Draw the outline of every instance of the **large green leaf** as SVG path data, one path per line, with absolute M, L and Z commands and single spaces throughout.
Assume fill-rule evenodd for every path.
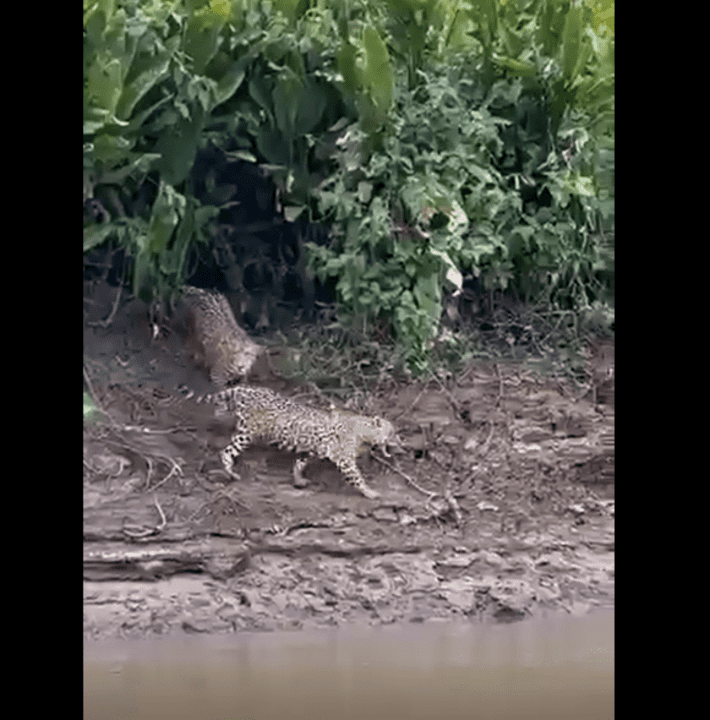
M 103 133 L 95 137 L 92 144 L 93 146 L 91 154 L 92 159 L 97 162 L 109 165 L 122 163 L 129 155 L 136 142 L 134 138 L 128 138 L 118 135 Z
M 101 245 L 115 230 L 114 226 L 107 224 L 103 225 L 91 225 L 83 229 L 83 252 L 86 252 L 94 247 Z
M 153 114 L 157 109 L 165 104 L 173 101 L 175 96 L 171 94 L 159 100 L 151 106 L 133 116 L 131 120 L 127 125 L 126 134 L 131 134 L 139 132 L 144 122 L 153 115 Z
M 267 160 L 271 164 L 282 166 L 288 166 L 290 161 L 289 154 L 290 144 L 278 128 L 271 128 L 264 126 L 259 132 L 256 137 L 256 142 L 258 150 Z
M 336 58 L 338 69 L 343 78 L 343 85 L 348 93 L 354 95 L 361 89 L 363 80 L 361 71 L 357 64 L 357 51 L 354 45 L 346 42 L 337 53 Z
M 279 78 L 272 94 L 272 98 L 277 125 L 288 141 L 291 142 L 294 136 L 296 114 L 298 110 L 298 102 L 302 87 L 301 82 L 294 76 L 290 72 Z
M 100 130 L 108 121 L 111 116 L 110 112 L 105 109 L 97 107 L 90 107 L 87 102 L 84 109 L 84 113 L 83 134 L 86 135 L 94 134 Z
M 160 253 L 160 270 L 166 275 L 172 278 L 178 277 L 182 271 L 189 246 L 192 239 L 195 222 L 195 208 L 196 200 L 192 198 L 186 198 L 186 203 L 178 207 L 178 213 L 182 215 L 172 247 Z
M 159 81 L 167 75 L 170 60 L 176 52 L 180 42 L 179 36 L 174 36 L 167 41 L 163 49 L 154 56 L 139 55 L 131 68 L 131 75 L 137 75 L 125 88 L 119 102 L 116 115 L 121 118 L 128 120 L 137 102 Z
M 123 90 L 123 71 L 120 59 L 102 60 L 97 58 L 87 72 L 87 92 L 94 104 L 110 113 L 114 114 Z
M 524 76 L 533 76 L 537 71 L 536 67 L 533 64 L 525 62 L 512 58 L 493 54 L 492 57 L 493 62 L 500 67 L 517 75 Z
M 273 118 L 271 95 L 271 84 L 267 78 L 262 75 L 251 79 L 248 86 L 250 95 L 255 102 L 268 114 L 270 118 Z
M 413 288 L 413 293 L 418 305 L 434 322 L 438 320 L 441 313 L 441 286 L 438 271 L 425 274 L 420 274 Z
M 184 181 L 193 165 L 204 122 L 204 112 L 198 103 L 192 110 L 192 117 L 188 119 L 180 118 L 172 129 L 162 133 L 156 143 L 155 150 L 161 154 L 161 159 L 157 164 L 163 180 L 170 185 L 176 186 Z
M 580 5 L 570 7 L 565 19 L 562 42 L 562 68 L 564 77 L 569 87 L 574 79 L 581 51 L 582 37 L 582 13 L 583 9 Z
M 159 255 L 164 252 L 173 233 L 185 210 L 186 200 L 184 196 L 176 192 L 172 186 L 162 183 L 152 210 L 151 218 L 147 234 L 147 250 L 154 255 Z
M 558 52 L 562 39 L 562 33 L 565 21 L 565 9 L 567 5 L 567 0 L 549 0 L 543 4 L 539 24 L 539 35 L 543 41 L 542 54 L 548 57 L 554 57 Z
M 479 39 L 482 44 L 487 55 L 489 55 L 493 46 L 493 40 L 497 37 L 498 31 L 498 23 L 497 4 L 496 0 L 474 0 L 468 5 L 463 5 L 462 10 L 467 13 L 476 26 L 475 36 Z
M 219 14 L 211 12 L 210 7 L 192 14 L 189 18 L 186 29 L 183 48 L 186 54 L 193 59 L 193 71 L 197 74 L 203 74 L 208 64 L 219 48 L 220 38 L 225 22 L 225 18 Z
M 234 62 L 224 74 L 217 80 L 215 96 L 215 106 L 220 104 L 231 98 L 241 85 L 245 78 L 246 74 L 245 68 L 247 63 L 247 58 L 241 58 L 236 62 Z
M 386 46 L 376 29 L 372 26 L 368 26 L 364 33 L 364 44 L 366 55 L 365 78 L 370 89 L 373 100 L 378 109 L 385 112 L 391 107 L 394 93 L 394 79 Z
M 318 84 L 309 79 L 307 79 L 298 99 L 298 110 L 296 118 L 296 134 L 299 136 L 312 132 L 316 127 L 320 121 L 326 108 L 327 102 L 327 95 L 325 90 L 321 88 Z
M 280 11 L 289 21 L 293 22 L 302 15 L 308 4 L 307 0 L 272 0 L 273 5 L 275 10 Z

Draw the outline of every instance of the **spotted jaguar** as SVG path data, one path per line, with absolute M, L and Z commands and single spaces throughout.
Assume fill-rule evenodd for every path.
M 242 380 L 249 372 L 264 348 L 253 341 L 237 323 L 227 299 L 220 292 L 187 286 L 183 290 L 183 295 L 188 311 L 188 327 L 189 343 L 193 348 L 198 363 L 206 367 L 213 383 L 222 388 Z
M 358 468 L 356 461 L 367 445 L 380 446 L 387 456 L 387 445 L 395 446 L 399 444 L 393 424 L 384 418 L 363 416 L 337 408 L 326 410 L 305 406 L 265 388 L 239 385 L 199 399 L 214 403 L 218 415 L 231 414 L 236 418 L 236 426 L 230 442 L 221 455 L 223 466 L 230 476 L 239 478 L 232 467 L 239 455 L 249 446 L 258 442 L 275 445 L 282 449 L 333 462 L 343 474 L 348 483 L 369 499 L 377 498 L 380 494 L 368 486 Z M 299 458 L 293 468 L 294 484 L 302 487 L 306 481 L 301 474 L 309 458 Z

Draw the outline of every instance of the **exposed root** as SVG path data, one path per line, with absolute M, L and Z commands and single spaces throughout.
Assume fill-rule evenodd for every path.
M 112 309 L 109 315 L 105 320 L 94 322 L 87 322 L 87 326 L 96 327 L 108 328 L 111 324 L 116 314 L 119 304 L 122 291 L 122 284 L 119 284 L 116 295 L 113 305 Z
M 392 471 L 400 475 L 414 488 L 426 496 L 430 499 L 438 494 L 437 492 L 427 490 L 418 485 L 414 480 L 398 468 L 392 465 L 386 461 L 374 455 L 373 454 L 374 459 Z
M 167 520 L 157 499 L 157 495 L 154 495 L 154 503 L 160 515 L 161 520 L 159 525 L 149 529 L 140 529 L 135 526 L 124 526 L 122 529 L 123 533 L 129 537 L 134 538 L 143 538 L 159 534 L 165 527 L 167 523 Z

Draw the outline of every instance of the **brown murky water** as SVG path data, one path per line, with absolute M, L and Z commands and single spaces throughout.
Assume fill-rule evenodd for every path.
M 600 611 L 581 617 L 552 617 L 505 625 L 457 624 L 449 622 L 303 632 L 248 633 L 226 636 L 184 635 L 155 640 L 86 642 L 84 666 L 84 720 L 182 720 L 269 720 L 273 719 L 314 720 L 378 718 L 415 720 L 419 718 L 482 719 L 608 720 L 614 717 L 614 611 Z

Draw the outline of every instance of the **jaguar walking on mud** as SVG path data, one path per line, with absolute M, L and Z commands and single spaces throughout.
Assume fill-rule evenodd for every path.
M 356 461 L 366 445 L 380 446 L 387 455 L 387 445 L 397 446 L 399 443 L 392 423 L 380 417 L 370 417 L 335 408 L 324 410 L 301 405 L 266 388 L 241 385 L 201 398 L 201 402 L 207 401 L 216 405 L 218 414 L 232 414 L 236 419 L 236 427 L 230 443 L 222 452 L 221 457 L 225 470 L 233 477 L 238 477 L 233 468 L 235 460 L 251 444 L 261 442 L 275 445 L 282 449 L 332 461 L 344 475 L 348 483 L 367 498 L 374 499 L 380 495 L 367 485 L 358 468 Z M 296 486 L 306 484 L 301 473 L 308 459 L 299 459 L 294 466 L 293 473 Z

